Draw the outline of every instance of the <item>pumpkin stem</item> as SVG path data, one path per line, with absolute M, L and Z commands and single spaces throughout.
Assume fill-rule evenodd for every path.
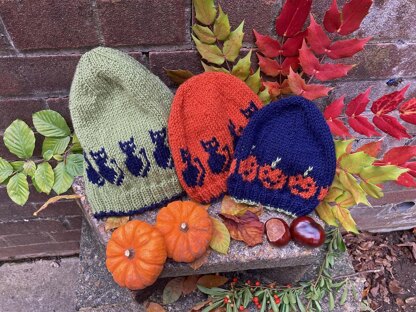
M 180 229 L 182 232 L 187 232 L 189 228 L 187 224 L 188 223 L 183 222 L 182 224 L 181 222 Z
M 124 253 L 125 256 L 130 259 L 134 257 L 134 250 L 132 249 L 126 249 Z

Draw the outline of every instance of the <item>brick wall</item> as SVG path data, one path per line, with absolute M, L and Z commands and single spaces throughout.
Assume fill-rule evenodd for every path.
M 7 159 L 13 159 L 2 143 L 1 134 L 13 119 L 20 118 L 30 123 L 32 113 L 41 109 L 50 108 L 59 111 L 69 120 L 68 103 L 67 97 L 75 67 L 82 53 L 98 45 L 113 46 L 130 53 L 149 68 L 171 87 L 173 86 L 164 74 L 163 68 L 183 68 L 197 72 L 201 71 L 199 59 L 190 39 L 190 28 L 192 21 L 191 0 L 59 0 L 0 0 L 0 155 Z M 400 76 L 413 84 L 408 94 L 416 96 L 416 33 L 414 29 L 414 19 L 416 8 L 413 0 L 374 0 L 374 4 L 358 36 L 373 36 L 372 40 L 365 51 L 359 54 L 352 62 L 359 64 L 349 76 L 334 83 L 336 87 L 330 98 L 347 93 L 347 99 L 373 84 L 372 99 L 391 90 L 384 82 L 392 76 Z M 47 199 L 44 195 L 32 194 L 27 205 L 22 207 L 12 204 L 6 196 L 5 189 L 0 187 L 0 260 L 32 256 L 77 253 L 81 215 L 74 202 L 61 202 L 49 208 L 40 218 L 34 219 L 31 213 Z M 263 33 L 272 33 L 274 19 L 280 9 L 282 0 L 217 0 L 229 15 L 233 26 L 244 19 L 246 33 L 244 45 L 247 49 L 253 46 L 251 28 Z M 331 0 L 314 0 L 314 13 L 319 21 Z M 399 196 L 389 196 L 391 202 L 416 198 L 415 193 L 408 190 L 402 190 Z

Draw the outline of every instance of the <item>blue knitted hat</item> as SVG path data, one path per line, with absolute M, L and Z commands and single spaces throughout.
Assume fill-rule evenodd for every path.
M 273 208 L 295 216 L 300 216 L 308 214 L 313 211 L 326 194 L 334 178 L 336 163 L 335 151 L 333 139 L 329 129 L 321 113 L 313 102 L 297 96 L 287 98 L 273 102 L 256 113 L 249 122 L 237 144 L 231 169 L 227 184 L 229 194 L 238 201 Z

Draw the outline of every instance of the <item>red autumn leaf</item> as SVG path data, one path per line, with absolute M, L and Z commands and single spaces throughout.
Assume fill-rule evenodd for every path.
M 402 166 L 409 169 L 408 173 L 412 175 L 414 177 L 416 177 L 416 161 L 411 161 L 413 162 L 407 162 Z
M 331 41 L 326 34 L 320 25 L 316 23 L 316 22 L 312 14 L 310 14 L 310 24 L 307 29 L 307 40 L 311 48 L 315 53 L 320 54 L 324 54 L 327 50 L 329 47 L 331 43 Z
M 334 88 L 330 88 L 323 85 L 313 84 L 306 84 L 299 74 L 295 73 L 290 67 L 288 78 L 289 85 L 291 89 L 294 94 L 302 96 L 307 99 L 312 100 L 328 95 L 328 92 Z
M 328 125 L 332 134 L 336 136 L 344 137 L 350 137 L 350 134 L 348 129 L 341 120 L 337 119 L 328 119 L 327 122 Z
M 279 82 L 267 81 L 263 81 L 263 85 L 267 87 L 269 91 L 269 94 L 274 98 L 282 94 L 287 94 L 291 93 L 287 78 L 282 83 L 282 84 L 277 83 Z
M 266 35 L 262 35 L 255 30 L 253 28 L 253 32 L 255 36 L 256 40 L 256 44 L 260 52 L 265 56 L 270 58 L 274 58 L 278 56 L 282 53 L 282 49 L 279 42 L 276 40 Z
M 347 57 L 351 57 L 355 54 L 363 49 L 365 45 L 372 37 L 366 37 L 368 38 L 357 39 L 357 38 L 346 40 L 340 40 L 335 42 L 331 45 L 326 53 L 326 55 L 332 59 L 338 59 Z
M 325 81 L 330 80 L 342 77 L 347 75 L 348 71 L 352 69 L 355 65 L 335 64 L 320 64 L 319 61 L 308 46 L 304 40 L 302 47 L 299 51 L 299 60 L 301 65 L 304 72 L 310 76 L 315 76 L 318 80 Z
M 368 137 L 381 135 L 375 129 L 375 128 L 366 117 L 365 117 L 357 115 L 356 116 L 350 117 L 348 119 L 348 123 L 353 130 Z
M 291 56 L 298 56 L 299 54 L 299 49 L 301 48 L 303 40 L 307 34 L 307 30 L 304 31 L 299 33 L 295 36 L 286 40 L 283 45 L 283 50 L 282 55 L 286 57 Z
M 219 214 L 230 233 L 231 237 L 236 240 L 244 241 L 248 246 L 254 246 L 263 242 L 264 224 L 259 220 L 258 216 L 250 211 L 246 211 L 242 216 L 235 216 L 223 213 Z
M 409 123 L 414 124 L 416 125 L 416 98 L 412 98 L 401 106 L 399 110 L 400 114 L 400 118 L 405 121 Z
M 399 123 L 397 119 L 391 116 L 387 115 L 383 115 L 377 116 L 377 115 L 373 117 L 373 122 L 379 129 L 397 139 L 406 138 L 410 138 L 411 136 L 407 133 L 406 128 Z
M 341 14 L 338 8 L 336 0 L 333 0 L 333 1 L 330 8 L 326 11 L 323 22 L 324 26 L 327 31 L 332 33 L 337 31 L 340 28 L 341 24 Z
M 297 57 L 286 57 L 283 62 L 282 64 L 281 64 L 275 60 L 265 57 L 264 57 L 258 53 L 257 52 L 257 56 L 259 60 L 259 64 L 261 71 L 265 74 L 269 76 L 275 77 L 279 75 L 280 74 L 285 75 L 285 76 L 289 74 L 289 68 L 292 67 L 295 71 L 298 67 L 299 63 L 299 61 Z
M 363 152 L 370 156 L 374 157 L 378 157 L 377 156 L 381 150 L 382 145 L 383 141 L 381 140 L 377 140 L 379 141 L 372 142 L 365 144 L 356 150 L 356 152 Z
M 351 33 L 359 28 L 361 23 L 364 18 L 368 13 L 373 1 L 374 0 L 352 0 L 344 5 L 342 12 L 342 23 L 337 32 L 341 35 L 347 35 Z
M 326 107 L 323 113 L 325 119 L 327 120 L 331 118 L 333 119 L 339 117 L 344 107 L 344 103 L 345 95 L 344 95 L 339 98 L 335 100 L 329 105 Z
M 406 92 L 410 85 L 411 84 L 408 84 L 402 89 L 385 95 L 374 101 L 372 105 L 371 110 L 374 114 L 380 115 L 381 114 L 385 114 L 390 112 L 397 108 L 400 103 L 404 100 L 404 95 Z
M 276 33 L 282 36 L 287 37 L 292 37 L 301 31 L 304 24 L 309 14 L 311 8 L 312 0 L 287 0 L 284 5 L 279 15 L 276 20 Z
M 365 109 L 370 100 L 369 99 L 369 95 L 371 91 L 371 87 L 369 87 L 366 91 L 358 95 L 353 99 L 351 100 L 347 106 L 346 111 L 346 115 L 350 117 L 356 115 L 358 115 L 365 111 Z
M 398 146 L 400 147 L 395 147 L 386 152 L 383 157 L 380 161 L 386 164 L 398 165 L 402 165 L 413 158 L 416 157 L 416 146 Z
M 401 174 L 397 180 L 396 181 L 397 184 L 407 187 L 416 187 L 416 181 L 414 177 L 408 172 L 404 172 L 406 173 Z

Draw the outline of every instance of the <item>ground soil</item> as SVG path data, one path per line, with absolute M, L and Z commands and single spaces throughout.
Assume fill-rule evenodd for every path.
M 416 228 L 412 230 L 384 233 L 380 233 L 374 234 L 365 232 L 358 235 L 348 234 L 344 235 L 348 248 L 348 250 L 353 259 L 353 263 L 354 267 L 357 272 L 368 272 L 363 274 L 366 278 L 363 294 L 363 300 L 375 311 L 381 311 L 385 312 L 396 311 L 416 311 Z

